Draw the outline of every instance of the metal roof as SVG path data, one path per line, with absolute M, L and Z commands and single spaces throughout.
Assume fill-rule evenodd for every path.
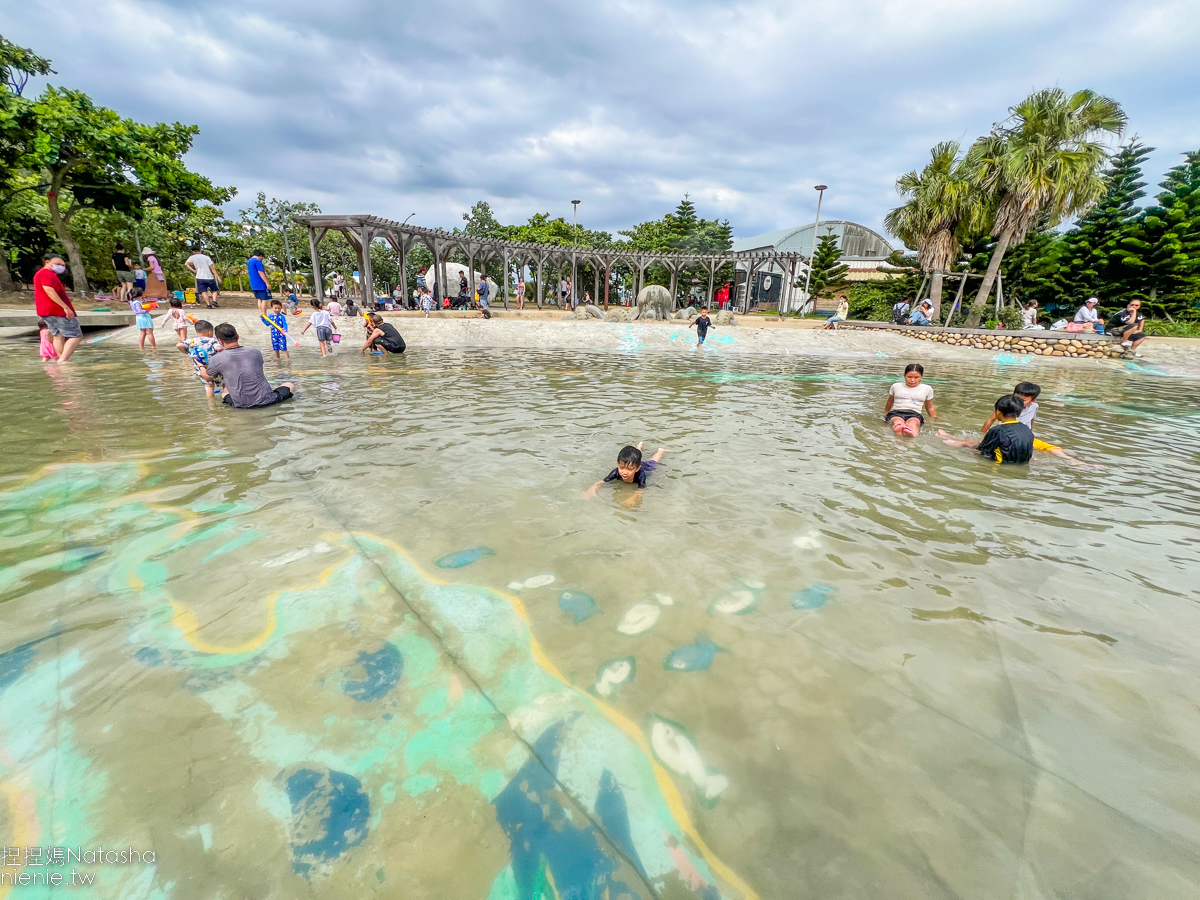
M 886 259 L 895 249 L 884 237 L 866 226 L 845 220 L 825 220 L 820 223 L 820 233 L 825 234 L 827 229 L 837 236 L 839 247 L 843 250 L 844 258 Z M 814 223 L 752 236 L 733 239 L 732 252 L 774 251 L 779 252 L 798 252 L 808 256 L 812 252 Z

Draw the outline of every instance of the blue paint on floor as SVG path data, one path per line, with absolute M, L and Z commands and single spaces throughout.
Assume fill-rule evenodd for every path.
M 549 726 L 534 743 L 534 756 L 527 761 L 493 801 L 498 823 L 510 839 L 511 867 L 520 900 L 532 900 L 537 894 L 540 872 L 545 868 L 553 879 L 559 897 L 587 899 L 638 894 L 614 876 L 619 866 L 619 857 L 605 853 L 595 828 L 577 814 L 569 814 L 560 801 L 561 793 L 555 781 L 564 731 L 579 714 L 575 714 Z M 597 802 L 611 822 L 604 825 L 610 835 L 615 832 L 632 847 L 628 818 L 623 796 L 614 782 L 607 791 L 603 779 Z
M 163 653 L 157 648 L 147 646 L 141 648 L 135 652 L 134 657 L 140 664 L 153 668 L 164 664 L 165 660 Z
M 828 599 L 836 590 L 828 584 L 818 582 L 809 587 L 795 593 L 792 598 L 791 604 L 794 609 L 803 610 L 813 610 L 824 606 Z
M 571 591 L 563 591 L 558 598 L 558 604 L 561 609 L 574 615 L 576 625 L 600 612 L 594 599 L 584 591 Z
M 664 662 L 664 668 L 670 671 L 689 672 L 687 671 L 707 670 L 711 665 L 716 653 L 722 650 L 705 635 L 702 633 L 697 635 L 695 644 L 677 649 L 671 652 Z
M 361 843 L 367 836 L 370 811 L 369 799 L 356 778 L 346 773 L 320 767 L 304 767 L 290 773 L 286 778 L 286 791 L 291 805 L 293 842 L 292 847 L 293 869 L 299 874 L 308 876 L 314 867 L 331 862 L 351 848 Z
M 369 702 L 380 699 L 393 689 L 400 681 L 403 674 L 404 660 L 399 650 L 392 643 L 384 643 L 380 649 L 374 652 L 359 651 L 353 671 L 361 670 L 363 677 L 343 682 L 342 689 L 345 694 L 353 699 L 364 702 Z
M 476 547 L 450 554 L 437 560 L 436 565 L 441 568 L 459 568 L 470 564 L 483 557 L 496 555 L 492 549 L 485 547 Z
M 35 650 L 32 644 L 27 644 L 0 655 L 0 693 L 19 679 L 35 655 Z
M 603 769 L 594 806 L 595 811 L 605 832 L 614 845 L 636 868 L 644 879 L 646 874 L 632 837 L 627 806 L 622 789 L 611 771 Z
M 0 654 L 0 693 L 19 679 L 36 655 L 36 647 L 42 643 L 62 635 L 62 627 L 57 627 L 51 633 L 13 648 Z

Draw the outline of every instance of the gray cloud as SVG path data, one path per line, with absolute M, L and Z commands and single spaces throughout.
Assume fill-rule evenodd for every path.
M 582 199 L 581 217 L 588 226 L 616 229 L 663 214 L 688 190 L 705 216 L 729 218 L 743 235 L 806 222 L 814 215 L 816 182 L 829 184 L 824 214 L 877 226 L 894 202 L 895 176 L 920 164 L 935 141 L 974 138 L 1031 89 L 1053 84 L 1099 89 L 1124 103 L 1135 132 L 1159 149 L 1147 168 L 1152 181 L 1184 151 L 1200 147 L 1200 66 L 1193 52 L 1200 30 L 1193 3 L 1164 0 L 1020 0 L 984 5 L 967 0 L 707 3 L 657 2 L 582 4 L 503 1 L 388 4 L 366 0 L 338 3 L 215 0 L 201 4 L 147 0 L 62 0 L 47 31 L 44 6 L 8 11 L 5 34 L 55 60 L 57 82 L 86 89 L 99 101 L 141 120 L 181 120 L 202 127 L 190 164 L 220 183 L 238 186 L 242 203 L 256 192 L 317 202 L 328 212 L 366 212 L 451 227 L 477 198 L 490 200 L 502 220 L 521 220 L 537 210 L 570 216 L 570 199 Z

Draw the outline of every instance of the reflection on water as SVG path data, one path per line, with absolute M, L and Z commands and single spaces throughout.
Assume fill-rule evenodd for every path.
M 935 439 L 897 439 L 880 422 L 885 391 L 904 361 L 417 350 L 398 360 L 294 359 L 298 402 L 250 413 L 208 406 L 187 365 L 100 344 L 61 370 L 6 351 L 0 358 L 0 616 L 0 845 L 154 849 L 155 862 L 90 866 L 101 896 L 789 897 L 1200 897 L 1196 632 L 1199 453 L 1194 381 L 1110 368 L 1021 365 L 1018 377 L 1043 383 L 1040 435 L 1105 468 L 1086 471 L 1041 454 L 1030 467 L 998 467 Z M 928 365 L 943 426 L 959 435 L 979 427 L 1016 368 Z M 670 449 L 637 506 L 624 507 L 630 487 L 607 485 L 590 501 L 583 490 L 613 467 L 618 448 L 636 440 Z

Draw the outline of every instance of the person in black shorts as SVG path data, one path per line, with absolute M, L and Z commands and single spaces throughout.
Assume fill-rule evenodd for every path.
M 1126 308 L 1111 316 L 1106 325 L 1106 332 L 1119 338 L 1123 349 L 1137 356 L 1142 355 L 1136 351 L 1145 338 L 1144 325 L 1145 316 L 1140 313 L 1141 302 L 1135 298 L 1129 302 Z
M 990 428 L 982 441 L 975 442 L 950 438 L 943 429 L 937 433 L 951 446 L 962 446 L 975 449 L 983 456 L 1005 464 L 1027 464 L 1032 457 L 1034 448 L 1034 435 L 1031 429 L 1018 419 L 1025 405 L 1020 398 L 1012 394 L 1003 396 L 996 401 L 995 408 L 999 422 Z
M 129 293 L 134 288 L 135 278 L 132 269 L 132 261 L 122 243 L 117 241 L 112 256 L 113 265 L 118 281 L 115 293 L 117 300 L 123 302 L 127 301 Z
M 382 351 L 399 354 L 405 352 L 406 346 L 402 337 L 393 325 L 385 321 L 382 316 L 372 313 L 369 317 L 370 325 L 366 340 L 360 353 L 365 355 L 368 349 Z
M 698 348 L 704 344 L 708 328 L 714 327 L 708 315 L 708 307 L 701 308 L 699 315 L 688 327 L 696 326 L 697 330 L 698 342 L 697 346 Z

